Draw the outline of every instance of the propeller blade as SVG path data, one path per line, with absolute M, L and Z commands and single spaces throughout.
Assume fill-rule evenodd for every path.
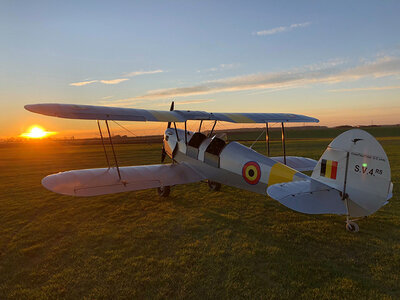
M 161 156 L 161 163 L 163 163 L 166 157 L 166 153 L 165 149 L 164 144 L 163 144 Z M 170 111 L 172 111 L 174 110 L 174 101 L 171 102 Z M 171 122 L 168 122 L 167 128 L 170 128 L 171 126 Z
M 170 111 L 172 111 L 174 110 L 174 101 L 171 102 Z M 170 128 L 171 126 L 171 122 L 168 122 L 167 128 Z

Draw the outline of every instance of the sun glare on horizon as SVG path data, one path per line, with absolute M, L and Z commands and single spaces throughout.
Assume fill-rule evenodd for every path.
M 28 132 L 24 133 L 21 134 L 20 137 L 29 138 L 34 138 L 36 139 L 45 138 L 56 134 L 56 132 L 52 132 L 46 131 L 41 127 L 36 125 L 31 127 L 30 127 Z

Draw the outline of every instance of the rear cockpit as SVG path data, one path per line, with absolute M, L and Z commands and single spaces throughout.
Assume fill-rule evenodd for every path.
M 226 142 L 222 139 L 215 136 L 212 139 L 212 140 L 206 149 L 204 155 L 204 162 L 215 167 L 219 167 L 220 165 L 220 155 L 222 151 L 226 145 Z

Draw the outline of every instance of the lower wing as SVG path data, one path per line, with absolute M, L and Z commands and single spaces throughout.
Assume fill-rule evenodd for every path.
M 174 164 L 152 165 L 124 167 L 120 167 L 121 180 L 119 177 L 117 168 L 104 168 L 76 170 L 63 172 L 47 176 L 42 181 L 42 185 L 49 190 L 61 194 L 75 196 L 93 196 L 123 192 L 141 190 L 152 188 L 197 182 L 205 179 L 202 175 L 196 172 L 190 165 L 184 163 L 182 164 Z

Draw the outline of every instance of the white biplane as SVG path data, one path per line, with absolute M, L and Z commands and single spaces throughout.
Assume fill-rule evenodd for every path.
M 361 129 L 351 129 L 341 134 L 332 141 L 318 162 L 310 158 L 286 156 L 284 122 L 320 122 L 316 119 L 298 114 L 269 113 L 209 113 L 202 111 L 190 111 L 174 110 L 173 102 L 170 111 L 64 104 L 41 104 L 25 105 L 26 109 L 32 112 L 61 118 L 97 120 L 101 138 L 104 146 L 103 136 L 99 121 L 105 121 L 116 165 L 111 167 L 107 155 L 108 168 L 88 169 L 63 172 L 47 176 L 42 181 L 43 186 L 56 193 L 74 196 L 93 196 L 153 188 L 157 188 L 159 195 L 165 197 L 169 195 L 171 186 L 207 180 L 211 190 L 219 190 L 223 184 L 269 196 L 289 208 L 307 214 L 337 214 L 346 216 L 346 228 L 350 231 L 359 231 L 359 226 L 351 219 L 370 215 L 387 203 L 392 196 L 393 185 L 391 181 L 390 166 L 386 153 L 374 137 Z M 164 134 L 161 163 L 167 155 L 172 159 L 172 164 L 166 164 L 120 167 L 117 161 L 108 124 L 109 120 L 118 121 L 148 121 L 169 122 Z M 268 156 L 263 155 L 239 143 L 233 141 L 228 143 L 213 133 L 217 121 L 237 123 L 266 123 L 266 140 L 268 148 Z M 283 157 L 269 157 L 269 141 L 268 124 L 272 122 L 281 122 L 282 133 Z M 201 123 L 197 132 L 187 131 L 187 120 L 197 120 Z M 207 135 L 201 132 L 202 123 L 207 120 L 214 121 L 211 132 Z M 176 124 L 180 122 L 184 123 L 184 129 L 178 129 Z M 311 176 L 304 175 L 303 171 L 313 171 Z

